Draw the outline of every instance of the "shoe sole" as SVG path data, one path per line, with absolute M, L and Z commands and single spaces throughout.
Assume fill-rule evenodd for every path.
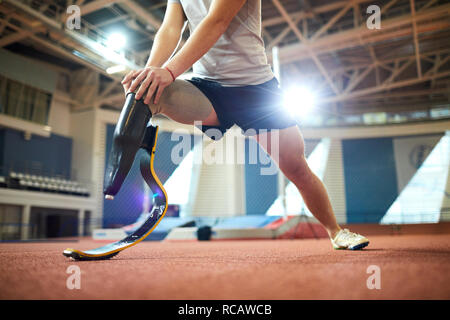
M 369 245 L 370 242 L 364 242 L 366 243 L 362 243 L 350 248 L 346 247 L 332 247 L 336 250 L 360 250 Z
M 362 243 L 351 248 L 348 249 L 352 250 L 360 250 L 367 246 L 368 246 L 369 242 L 364 242 L 366 243 Z

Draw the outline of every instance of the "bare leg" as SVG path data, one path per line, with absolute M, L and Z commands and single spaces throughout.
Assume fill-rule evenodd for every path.
M 320 180 L 310 169 L 304 156 L 304 142 L 301 133 L 297 127 L 293 127 L 279 130 L 279 147 L 280 153 L 277 162 L 284 175 L 296 185 L 310 210 L 314 215 L 324 226 L 327 230 L 330 236 L 334 238 L 335 234 L 340 230 L 335 218 L 332 207 L 325 188 L 323 184 Z M 177 80 L 165 89 L 158 104 L 151 103 L 149 106 L 153 115 L 162 114 L 175 121 L 186 124 L 192 124 L 196 121 L 201 121 L 205 125 L 218 125 L 219 123 L 217 116 L 210 102 L 202 92 L 192 84 L 184 80 Z M 262 134 L 255 137 L 258 141 L 267 152 L 271 155 L 270 140 L 270 131 L 267 137 L 263 137 Z
M 269 131 L 256 136 L 258 143 L 271 155 L 274 160 L 278 159 L 277 163 L 280 169 L 290 181 L 294 183 L 300 192 L 304 200 L 307 207 L 326 229 L 330 237 L 334 238 L 341 228 L 338 225 L 325 187 L 318 177 L 312 172 L 308 165 L 304 155 L 304 143 L 303 138 L 297 126 L 279 130 L 279 157 L 274 157 L 271 153 L 272 149 L 270 144 L 271 140 Z
M 152 99 L 149 105 L 153 115 L 162 114 L 177 122 L 185 124 L 192 124 L 196 121 L 202 121 L 202 125 L 218 125 L 219 121 L 211 103 L 205 95 L 196 87 L 191 83 L 187 81 L 178 79 L 165 89 L 158 104 L 154 104 Z

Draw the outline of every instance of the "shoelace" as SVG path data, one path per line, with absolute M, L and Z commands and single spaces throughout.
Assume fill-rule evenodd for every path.
M 341 235 L 344 240 L 345 240 L 358 237 L 359 235 L 355 233 L 351 232 L 348 229 L 344 229 L 343 232 L 343 234 Z

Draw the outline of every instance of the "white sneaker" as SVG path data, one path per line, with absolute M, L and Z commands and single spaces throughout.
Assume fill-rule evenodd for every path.
M 365 247 L 369 244 L 369 240 L 363 236 L 349 231 L 348 229 L 341 229 L 335 237 L 334 239 L 331 239 L 332 244 L 334 249 L 342 249 L 359 250 Z

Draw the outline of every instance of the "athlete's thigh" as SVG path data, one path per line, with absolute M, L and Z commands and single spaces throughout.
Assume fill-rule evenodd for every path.
M 185 80 L 176 79 L 172 84 L 165 88 L 158 104 L 153 104 L 153 98 L 150 107 L 154 114 L 162 114 L 175 121 L 186 124 L 192 124 L 196 121 L 201 121 L 205 125 L 218 125 L 219 123 L 217 116 L 211 103 L 207 97 L 195 86 L 191 83 Z
M 290 163 L 297 162 L 304 158 L 304 140 L 302 134 L 297 126 L 293 126 L 283 129 L 267 131 L 254 136 L 254 137 L 260 145 L 272 158 L 277 164 L 281 167 Z

